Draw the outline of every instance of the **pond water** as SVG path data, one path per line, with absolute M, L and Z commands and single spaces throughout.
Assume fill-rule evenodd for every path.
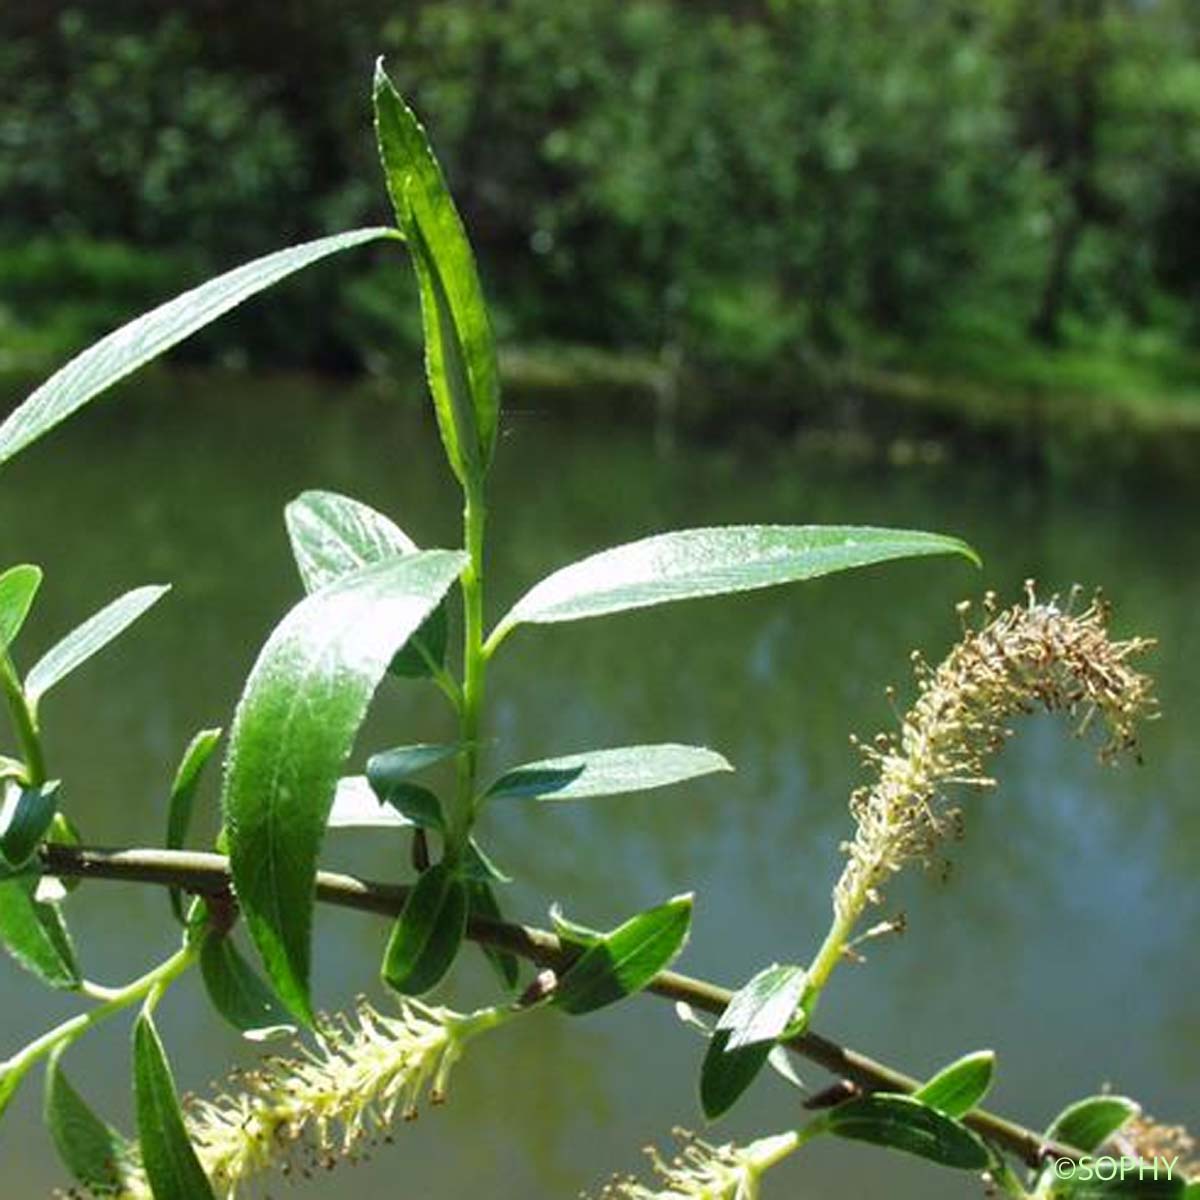
M 957 532 L 981 549 L 985 571 L 951 559 L 892 565 L 770 592 L 517 633 L 496 662 L 490 717 L 493 767 L 588 747 L 673 739 L 720 748 L 738 768 L 735 776 L 637 797 L 490 812 L 485 833 L 498 858 L 520 878 L 504 898 L 511 914 L 538 923 L 556 898 L 581 920 L 602 926 L 682 890 L 697 892 L 694 932 L 681 969 L 734 984 L 768 961 L 805 959 L 824 930 L 858 765 L 846 736 L 887 726 L 886 683 L 907 687 L 910 648 L 936 656 L 957 637 L 954 602 L 990 587 L 1014 599 L 1028 575 L 1050 589 L 1102 583 L 1116 607 L 1117 630 L 1155 635 L 1163 717 L 1145 732 L 1145 766 L 1107 769 L 1049 718 L 1030 719 L 998 763 L 999 790 L 967 798 L 967 832 L 948 879 L 905 875 L 888 898 L 908 915 L 909 933 L 871 946 L 867 963 L 842 968 L 820 1010 L 819 1030 L 919 1075 L 972 1048 L 995 1047 L 1000 1065 L 992 1106 L 1033 1125 L 1109 1082 L 1165 1118 L 1200 1125 L 1200 1013 L 1197 1009 L 1200 694 L 1191 673 L 1200 661 L 1200 544 L 1194 494 L 1140 495 L 1100 478 L 1059 491 L 999 462 L 858 468 L 754 449 L 694 448 L 659 457 L 645 432 L 517 404 L 507 418 L 496 465 L 490 606 L 493 617 L 544 572 L 593 550 L 664 528 L 743 521 L 880 523 Z M 343 490 L 388 511 L 423 545 L 455 544 L 458 504 L 416 385 L 400 398 L 323 382 L 155 376 L 96 408 L 17 461 L 0 479 L 0 562 L 38 561 L 47 569 L 41 603 L 17 651 L 25 666 L 53 638 L 120 591 L 145 582 L 173 582 L 169 600 L 45 704 L 49 758 L 87 840 L 102 844 L 148 844 L 162 837 L 165 789 L 178 754 L 196 728 L 224 723 L 259 644 L 300 593 L 280 521 L 284 502 L 309 486 Z M 703 1045 L 659 1000 L 639 999 L 581 1022 L 545 1014 L 482 1041 L 457 1070 L 449 1100 L 362 1163 L 300 1188 L 300 1195 L 568 1197 L 640 1162 L 640 1146 L 698 1122 L 694 1080 Z M 68 908 L 89 975 L 115 983 L 167 953 L 175 937 L 161 893 L 99 882 L 76 892 Z M 979 1195 L 976 1182 L 861 1147 L 817 1144 L 779 1172 L 767 1195 L 949 1198 Z M 254 1057 L 209 1011 L 195 979 L 172 990 L 160 1019 L 182 1086 L 202 1090 L 231 1063 Z M 322 1005 L 341 1006 L 373 982 L 387 927 L 361 915 L 322 912 L 318 923 L 317 992 Z M 0 1128 L 5 1196 L 37 1197 L 66 1182 L 40 1124 L 37 1080 L 29 1080 Z M 130 1127 L 127 1028 L 116 1023 L 75 1047 L 67 1061 L 77 1085 L 118 1124 Z M 446 736 L 445 706 L 427 685 L 388 685 L 355 752 Z M 6 1053 L 74 1008 L 70 999 L 47 994 L 6 960 L 0 963 L 0 1035 Z M 342 832 L 327 844 L 327 863 L 377 876 L 402 877 L 408 852 L 395 832 Z M 800 1116 L 795 1092 L 765 1076 L 716 1136 L 745 1137 L 786 1128 Z M 492 979 L 470 953 L 449 987 L 459 1005 L 490 995 Z M 215 781 L 208 781 L 197 845 L 215 829 Z

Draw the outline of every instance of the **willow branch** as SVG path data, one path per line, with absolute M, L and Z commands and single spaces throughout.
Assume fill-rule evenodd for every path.
M 178 888 L 201 895 L 232 894 L 228 858 L 219 854 L 149 849 L 110 849 L 50 843 L 42 847 L 39 861 L 44 874 L 58 877 L 136 882 Z M 790 1050 L 869 1091 L 911 1092 L 921 1085 L 918 1080 L 810 1031 L 788 1040 Z M 507 951 L 560 973 L 569 966 L 577 952 L 550 932 L 530 926 L 472 917 L 467 935 L 476 942 Z M 370 881 L 330 871 L 318 871 L 316 885 L 317 901 L 384 916 L 397 916 L 408 894 L 407 887 Z M 985 1110 L 975 1110 L 964 1118 L 966 1124 L 997 1145 L 1037 1168 L 1048 1156 L 1076 1158 L 1079 1151 L 1048 1141 L 1032 1130 Z M 646 990 L 668 999 L 685 1002 L 699 1010 L 720 1015 L 734 994 L 719 985 L 666 970 L 655 977 Z

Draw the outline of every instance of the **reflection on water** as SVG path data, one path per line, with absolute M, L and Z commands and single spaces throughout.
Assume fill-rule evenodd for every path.
M 554 422 L 549 413 L 524 413 L 509 420 L 495 473 L 493 613 L 547 570 L 584 553 L 661 528 L 740 521 L 888 523 L 961 533 L 985 554 L 984 574 L 951 559 L 900 564 L 769 593 L 517 633 L 494 669 L 492 766 L 603 744 L 674 739 L 715 746 L 738 766 L 738 775 L 650 796 L 490 812 L 488 834 L 501 860 L 520 875 L 507 907 L 535 922 L 556 897 L 582 919 L 601 924 L 679 891 L 696 889 L 699 907 L 684 968 L 734 983 L 768 960 L 806 957 L 823 929 L 857 766 L 846 737 L 887 723 L 883 684 L 905 681 L 910 647 L 936 654 L 956 636 L 953 601 L 991 586 L 1009 598 L 1031 574 L 1049 588 L 1102 582 L 1117 605 L 1117 631 L 1155 634 L 1164 718 L 1147 732 L 1145 767 L 1106 771 L 1048 720 L 1035 719 L 1003 756 L 999 792 L 970 799 L 968 835 L 948 882 L 912 877 L 894 888 L 912 931 L 841 974 L 821 1009 L 821 1029 L 920 1074 L 965 1050 L 993 1045 L 1002 1060 L 994 1104 L 1032 1123 L 1110 1080 L 1165 1117 L 1199 1124 L 1200 1021 L 1193 1001 L 1200 908 L 1195 889 L 1199 702 L 1188 666 L 1200 657 L 1200 532 L 1185 517 L 1195 500 L 1126 495 L 1099 481 L 1064 496 L 980 464 L 898 472 L 841 470 L 774 455 L 697 450 L 659 461 L 642 433 Z M 111 844 L 155 841 L 163 824 L 163 791 L 176 757 L 195 728 L 224 722 L 259 643 L 299 591 L 282 532 L 281 506 L 303 487 L 342 489 L 391 512 L 422 545 L 453 544 L 458 506 L 415 387 L 407 403 L 310 384 L 156 379 L 102 405 L 6 470 L 0 482 L 0 562 L 40 561 L 48 574 L 23 650 L 22 660 L 123 588 L 170 580 L 175 592 L 123 642 L 46 703 L 50 759 L 88 840 Z M 549 1015 L 484 1040 L 459 1069 L 448 1104 L 351 1172 L 359 1196 L 567 1196 L 637 1162 L 637 1148 L 677 1124 L 696 1125 L 695 1074 L 702 1047 L 662 1003 L 644 1000 L 575 1024 Z M 98 883 L 76 894 L 71 914 L 89 973 L 113 981 L 141 969 L 174 938 L 162 894 Z M 975 1196 L 977 1185 L 867 1150 L 820 1146 L 780 1175 L 776 1195 Z M 318 924 L 318 995 L 327 1006 L 343 1005 L 374 976 L 385 928 L 361 915 L 323 913 Z M 162 1021 L 183 1085 L 202 1089 L 222 1065 L 250 1056 L 209 1014 L 192 980 L 164 1005 Z M 7 1195 L 38 1196 L 64 1181 L 39 1122 L 37 1087 L 29 1082 L 0 1127 Z M 394 683 L 379 700 L 359 749 L 446 735 L 447 718 L 432 689 Z M 115 1027 L 78 1045 L 69 1059 L 77 1083 L 116 1120 L 129 1126 L 126 1033 Z M 72 1009 L 1 962 L 4 1052 Z M 401 872 L 407 854 L 397 835 L 353 833 L 329 844 L 329 863 L 377 875 Z M 773 1131 L 797 1119 L 794 1095 L 765 1079 L 727 1125 L 730 1137 Z M 491 983 L 473 954 L 452 983 L 463 1004 Z M 340 1173 L 297 1194 L 335 1196 L 349 1181 Z

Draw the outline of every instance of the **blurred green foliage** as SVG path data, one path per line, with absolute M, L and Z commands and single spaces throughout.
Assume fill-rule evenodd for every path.
M 12 0 L 0 16 L 0 360 L 71 350 L 139 307 L 217 268 L 289 241 L 381 219 L 368 123 L 370 62 L 378 52 L 434 131 L 478 248 L 502 335 L 514 343 L 585 343 L 680 361 L 764 398 L 848 360 L 988 372 L 974 346 L 985 337 L 1003 361 L 1053 362 L 1051 348 L 1119 365 L 1151 344 L 1169 358 L 1172 370 L 1131 382 L 1189 373 L 1200 320 L 1200 10 L 1188 0 L 636 0 L 366 0 L 349 7 L 323 0 L 261 5 L 205 0 L 181 7 L 131 0 L 68 6 Z M 193 352 L 266 362 L 347 367 L 384 365 L 377 347 L 416 345 L 408 276 L 384 250 L 290 286 L 276 312 L 237 322 Z

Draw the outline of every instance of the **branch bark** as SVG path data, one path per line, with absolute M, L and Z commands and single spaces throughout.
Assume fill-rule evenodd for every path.
M 121 881 L 176 887 L 200 895 L 233 894 L 227 857 L 213 853 L 143 849 L 111 849 L 50 843 L 42 847 L 39 860 L 43 874 L 63 878 Z M 792 1051 L 868 1091 L 911 1092 L 921 1085 L 918 1080 L 809 1030 L 786 1043 Z M 541 966 L 563 972 L 576 954 L 553 933 L 535 927 L 474 917 L 467 935 L 476 942 L 511 952 Z M 318 871 L 316 889 L 318 902 L 394 918 L 400 911 L 409 892 L 406 886 L 380 883 L 329 871 Z M 1077 1159 L 1079 1151 L 1047 1140 L 1035 1131 L 980 1108 L 963 1118 L 975 1131 L 1033 1167 L 1038 1167 L 1050 1156 Z M 665 970 L 645 990 L 667 999 L 686 1002 L 699 1011 L 721 1014 L 734 993 L 713 983 Z

